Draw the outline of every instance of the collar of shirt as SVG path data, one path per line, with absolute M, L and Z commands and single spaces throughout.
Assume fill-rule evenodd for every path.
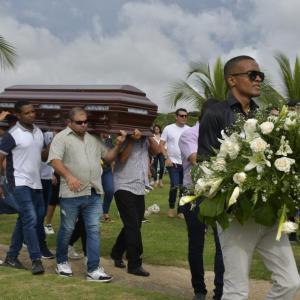
M 17 121 L 16 126 L 20 128 L 21 130 L 29 132 L 34 133 L 38 130 L 38 128 L 34 123 L 33 126 L 33 130 L 30 130 L 21 125 L 19 121 Z
M 253 99 L 250 99 L 250 110 L 248 115 L 243 111 L 241 103 L 230 93 L 228 94 L 227 100 L 228 104 L 233 111 L 238 113 L 242 113 L 244 116 L 249 117 L 250 115 L 252 116 L 255 111 L 259 108 L 258 106 Z

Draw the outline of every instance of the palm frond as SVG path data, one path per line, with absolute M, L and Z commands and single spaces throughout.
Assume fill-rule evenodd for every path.
M 203 96 L 201 96 L 199 92 L 186 82 L 179 80 L 181 81 L 174 82 L 170 87 L 169 91 L 166 96 L 166 98 L 170 101 L 172 106 L 175 107 L 178 103 L 183 102 L 191 104 L 197 108 L 197 109 L 201 108 L 203 103 L 204 103 L 205 99 Z
M 296 57 L 294 69 L 294 99 L 300 99 L 300 62 L 298 57 Z
M 1 36 L 0 37 L 0 69 L 4 69 L 8 67 L 12 67 L 12 69 L 15 65 L 15 61 L 17 56 L 15 50 L 15 48 L 11 45 Z

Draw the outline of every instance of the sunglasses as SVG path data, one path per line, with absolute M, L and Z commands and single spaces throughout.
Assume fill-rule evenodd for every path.
M 187 115 L 185 113 L 184 115 L 178 114 L 179 117 L 183 118 L 187 118 Z
M 248 76 L 249 80 L 251 81 L 255 81 L 258 75 L 259 79 L 260 77 L 261 82 L 263 82 L 265 77 L 265 74 L 263 72 L 259 71 L 247 71 L 249 72 L 240 73 L 230 74 L 230 76 L 240 76 L 244 75 Z
M 73 120 L 71 121 L 78 125 L 84 125 L 82 124 L 86 125 L 88 122 L 88 120 L 78 121 Z

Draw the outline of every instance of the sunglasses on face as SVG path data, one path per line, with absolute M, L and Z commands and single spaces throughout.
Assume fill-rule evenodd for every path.
M 185 113 L 184 115 L 178 114 L 179 117 L 183 118 L 187 118 L 187 115 Z
M 251 81 L 255 81 L 258 75 L 259 79 L 260 77 L 261 82 L 263 82 L 265 77 L 265 74 L 263 72 L 259 71 L 249 71 L 247 72 L 231 74 L 229 75 L 234 76 L 241 76 L 245 75 L 248 76 L 249 80 Z
M 78 125 L 84 125 L 82 124 L 86 125 L 88 122 L 88 120 L 78 121 L 73 120 L 74 123 Z

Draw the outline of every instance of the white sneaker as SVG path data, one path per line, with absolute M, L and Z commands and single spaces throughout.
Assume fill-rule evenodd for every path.
M 105 273 L 103 267 L 98 267 L 97 269 L 92 272 L 88 272 L 86 277 L 87 281 L 105 282 L 109 282 L 111 281 L 113 277 Z
M 69 244 L 68 249 L 68 257 L 71 259 L 80 259 L 82 258 L 82 254 L 81 256 L 78 252 L 77 253 L 73 246 L 70 246 Z
M 56 273 L 61 276 L 70 277 L 74 274 L 73 273 L 70 265 L 67 261 L 59 264 L 58 263 L 56 269 Z
M 55 232 L 51 224 L 46 224 L 44 225 L 45 233 L 48 235 L 55 234 Z
M 4 264 L 3 263 L 3 262 L 0 258 L 0 265 Z

